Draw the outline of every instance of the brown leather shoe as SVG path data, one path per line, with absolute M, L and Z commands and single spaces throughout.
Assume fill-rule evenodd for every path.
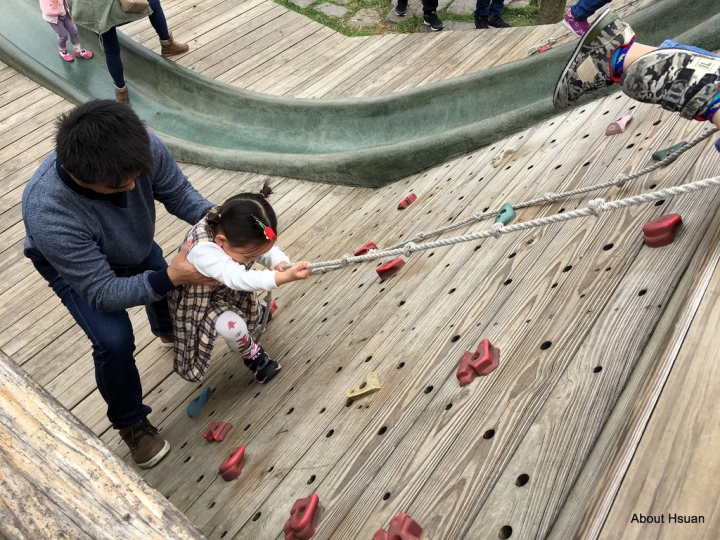
M 167 44 L 162 44 L 161 40 L 161 54 L 163 57 L 167 57 L 184 53 L 189 50 L 189 45 L 182 43 L 175 42 L 172 34 L 170 31 L 169 39 Z
M 147 469 L 156 465 L 170 450 L 170 444 L 159 434 L 157 430 L 147 418 L 120 430 L 120 436 L 129 447 L 133 458 L 140 468 Z
M 117 99 L 120 103 L 127 104 L 128 102 L 128 90 L 127 83 L 123 89 L 119 89 L 116 87 L 114 87 L 115 93 Z

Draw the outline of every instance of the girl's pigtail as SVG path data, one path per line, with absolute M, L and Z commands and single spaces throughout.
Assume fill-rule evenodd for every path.
M 219 212 L 219 208 L 213 208 L 208 212 L 207 217 L 207 223 L 214 227 L 220 223 L 221 215 Z

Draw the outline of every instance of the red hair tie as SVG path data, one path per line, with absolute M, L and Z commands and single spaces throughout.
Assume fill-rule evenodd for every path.
M 268 241 L 272 241 L 276 239 L 277 235 L 271 227 L 267 226 L 258 218 L 250 213 L 249 219 L 255 223 L 260 226 L 263 231 L 264 235 Z

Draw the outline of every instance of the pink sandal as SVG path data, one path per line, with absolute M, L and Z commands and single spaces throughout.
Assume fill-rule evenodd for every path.
M 93 55 L 91 51 L 84 49 L 75 49 L 74 52 L 76 56 L 86 59 L 90 59 Z
M 67 50 L 63 49 L 58 49 L 58 52 L 61 58 L 66 61 L 69 62 L 74 60 L 74 58 Z

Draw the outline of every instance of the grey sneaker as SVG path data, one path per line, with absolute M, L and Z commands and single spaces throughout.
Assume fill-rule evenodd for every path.
M 555 89 L 553 101 L 556 108 L 562 110 L 572 105 L 583 95 L 612 84 L 610 69 L 610 63 L 613 54 L 618 47 L 628 44 L 634 37 L 634 32 L 628 24 L 619 19 L 615 13 L 606 10 L 590 27 L 580 40 L 574 52 L 559 79 Z
M 642 56 L 625 69 L 621 82 L 623 92 L 634 99 L 646 103 L 658 104 L 667 110 L 680 113 L 683 118 L 690 119 L 695 117 L 699 120 L 705 120 L 698 116 L 705 112 L 714 98 L 718 94 L 720 83 L 720 58 L 686 50 L 669 48 L 656 50 Z
M 140 468 L 147 469 L 156 465 L 170 450 L 170 444 L 159 434 L 157 429 L 146 418 L 120 430 L 120 436 L 129 448 L 134 461 Z

